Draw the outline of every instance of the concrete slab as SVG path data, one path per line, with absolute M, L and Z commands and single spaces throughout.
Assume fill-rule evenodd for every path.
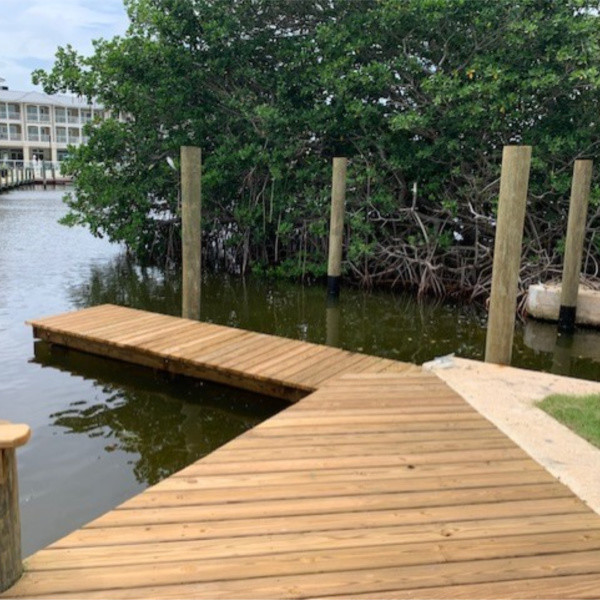
M 422 365 L 424 369 L 432 371 L 466 399 L 478 411 L 487 418 L 583 500 L 600 515 L 600 450 L 581 438 L 537 407 L 535 403 L 548 395 L 557 393 L 577 395 L 600 393 L 600 383 L 454 357 L 443 357 Z

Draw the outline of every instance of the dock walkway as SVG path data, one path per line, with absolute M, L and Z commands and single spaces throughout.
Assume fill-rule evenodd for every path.
M 327 380 L 345 373 L 376 372 L 419 372 L 415 365 L 342 350 L 336 348 L 218 325 L 111 305 L 101 305 L 72 313 L 31 321 L 35 337 L 84 351 L 171 372 L 204 379 L 285 399 L 295 401 L 314 391 Z
M 329 365 L 313 364 L 322 374 L 310 376 L 311 367 L 289 371 L 280 382 L 269 372 L 264 355 L 255 358 L 253 377 L 285 391 L 316 386 L 318 390 L 223 447 L 27 559 L 25 575 L 4 597 L 107 598 L 309 598 L 313 597 L 394 598 L 596 598 L 600 591 L 600 518 L 436 376 L 400 364 L 398 373 L 387 364 L 355 360 L 365 371 L 351 374 L 351 357 L 342 355 L 347 372 L 331 376 Z M 138 324 L 130 329 L 127 319 L 101 333 L 81 315 L 101 314 L 106 307 L 33 323 L 38 335 L 83 346 L 86 339 L 120 354 L 135 338 L 150 354 L 134 354 L 135 359 L 157 361 L 160 352 L 174 353 L 172 335 L 183 321 L 167 317 L 171 333 L 162 333 L 163 349 L 159 351 L 157 323 L 148 313 L 131 312 Z M 196 349 L 175 368 L 190 368 L 197 359 L 201 372 L 218 356 L 205 354 L 190 340 L 176 342 Z M 245 383 L 242 352 L 221 363 L 219 374 Z M 142 323 L 151 323 L 152 332 L 142 335 Z M 250 353 L 252 334 L 244 331 Z M 216 328 L 214 334 L 225 334 L 228 328 Z M 121 328 L 120 347 L 114 339 Z

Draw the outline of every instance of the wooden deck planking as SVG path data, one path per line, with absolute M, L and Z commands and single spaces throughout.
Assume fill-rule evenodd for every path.
M 35 335 L 42 339 L 81 350 L 135 363 L 244 388 L 294 401 L 315 390 L 317 386 L 344 373 L 393 368 L 401 372 L 417 372 L 415 366 L 330 347 L 253 332 L 110 305 L 101 305 L 73 313 L 31 321 Z
M 106 306 L 34 322 L 36 333 L 46 339 L 130 361 L 202 377 L 214 372 L 231 384 L 302 400 L 207 456 L 27 559 L 25 575 L 4 597 L 117 598 L 307 598 L 311 597 L 432 598 L 583 598 L 598 595 L 600 576 L 600 518 L 435 376 L 400 363 L 305 343 L 193 322 L 162 316 L 157 320 L 143 312 Z M 112 327 L 111 314 L 120 325 Z M 169 332 L 161 338 L 161 325 Z

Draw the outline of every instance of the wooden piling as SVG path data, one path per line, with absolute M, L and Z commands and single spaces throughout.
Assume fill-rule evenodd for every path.
M 521 250 L 531 157 L 531 146 L 506 146 L 503 150 L 503 156 L 495 242 L 491 293 L 486 340 L 485 361 L 500 364 L 510 364 L 512 353 Z
M 18 580 L 23 571 L 21 551 L 21 535 L 16 454 L 15 449 L 28 441 L 30 436 L 30 428 L 26 425 L 8 423 L 0 420 L 0 592 L 6 590 Z
M 575 329 L 576 310 L 583 249 L 585 235 L 587 211 L 591 185 L 593 160 L 576 160 L 574 164 L 566 240 L 561 289 L 561 301 L 558 324 L 559 333 L 572 334 Z
M 201 278 L 201 148 L 184 145 L 181 149 L 181 181 L 182 203 L 182 282 L 183 286 L 182 305 L 182 317 L 199 320 L 200 316 Z
M 345 207 L 346 183 L 347 159 L 343 157 L 334 157 L 333 163 L 330 226 L 328 264 L 328 296 L 336 298 L 339 296 L 340 288 L 342 254 Z

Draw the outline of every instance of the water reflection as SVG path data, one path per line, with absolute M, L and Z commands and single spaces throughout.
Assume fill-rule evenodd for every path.
M 408 361 L 421 363 L 440 355 L 455 352 L 463 356 L 482 358 L 485 338 L 485 315 L 475 306 L 460 307 L 435 301 L 417 302 L 410 294 L 393 294 L 383 291 L 368 292 L 348 288 L 336 309 L 328 310 L 324 289 L 320 286 L 301 286 L 293 283 L 252 278 L 247 279 L 204 273 L 202 284 L 202 319 L 206 321 L 319 343 L 327 343 L 347 349 Z M 133 264 L 124 256 L 91 270 L 89 280 L 68 290 L 73 304 L 80 308 L 103 303 L 114 303 L 169 314 L 181 314 L 181 281 L 175 274 L 156 269 L 143 269 Z
M 600 378 L 600 366 L 596 363 L 600 363 L 600 332 L 592 329 L 579 328 L 574 335 L 557 334 L 557 324 L 537 321 L 530 319 L 525 323 L 523 338 L 524 344 L 537 352 L 550 354 L 552 358 L 551 372 L 562 375 L 571 375 L 577 363 L 582 362 L 592 365 L 595 363 L 596 378 Z
M 338 305 L 327 304 L 325 289 L 321 286 L 302 286 L 294 283 L 253 278 L 247 279 L 204 273 L 202 285 L 202 320 L 298 339 L 420 364 L 439 356 L 453 353 L 466 358 L 483 359 L 487 316 L 481 308 L 427 300 L 418 302 L 411 294 L 359 290 L 346 287 Z M 87 282 L 70 288 L 71 301 L 79 307 L 105 303 L 115 303 L 168 314 L 181 314 L 181 286 L 178 274 L 156 268 L 140 268 L 121 255 L 115 260 L 92 268 Z M 512 365 L 530 369 L 559 372 L 566 375 L 591 379 L 600 379 L 600 370 L 596 361 L 600 359 L 600 333 L 592 330 L 577 330 L 571 349 L 556 345 L 556 326 L 529 321 L 516 326 Z
M 75 307 L 80 308 L 106 303 L 110 303 L 139 308 L 159 313 L 181 315 L 181 279 L 178 273 L 173 270 L 142 266 L 136 263 L 126 253 L 122 253 L 108 263 L 91 265 L 88 277 L 81 282 L 69 287 L 68 292 L 71 302 Z
M 326 315 L 326 344 L 335 347 L 339 346 L 340 328 L 340 308 L 338 299 L 329 297 L 327 300 Z
M 68 433 L 82 434 L 103 440 L 105 452 L 123 451 L 131 456 L 129 461 L 137 482 L 147 484 L 153 484 L 210 452 L 280 410 L 284 403 L 210 383 L 155 372 L 151 370 L 49 345 L 44 342 L 35 342 L 35 363 L 64 371 L 91 381 L 101 393 L 92 400 L 87 399 L 70 402 L 67 408 L 49 415 L 50 421 L 54 427 L 64 428 Z

